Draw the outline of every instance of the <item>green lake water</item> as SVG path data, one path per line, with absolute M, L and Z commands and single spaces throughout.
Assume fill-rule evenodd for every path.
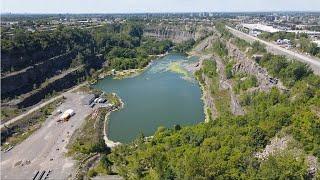
M 176 124 L 184 126 L 198 123 L 204 121 L 205 117 L 203 109 L 203 103 L 201 99 L 201 90 L 196 80 L 194 80 L 192 75 L 185 76 L 185 74 L 171 71 L 169 69 L 170 64 L 177 63 L 181 65 L 193 62 L 197 60 L 196 58 L 191 58 L 178 54 L 170 54 L 152 62 L 151 66 L 138 76 L 119 80 L 108 77 L 97 82 L 94 87 L 105 92 L 113 92 L 117 93 L 124 103 L 124 108 L 119 111 L 111 112 L 108 133 L 109 140 L 118 141 L 123 143 L 127 143 L 135 139 L 141 131 L 145 136 L 149 136 L 153 134 L 159 126 L 163 126 L 171 128 Z

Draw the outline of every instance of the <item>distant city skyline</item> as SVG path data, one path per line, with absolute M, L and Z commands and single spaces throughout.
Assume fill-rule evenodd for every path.
M 165 0 L 118 0 L 114 1 L 108 0 L 2 0 L 1 5 L 1 13 L 80 13 L 141 13 L 148 12 L 152 13 L 165 12 L 241 12 L 278 11 L 320 11 L 320 0 L 222 0 Z

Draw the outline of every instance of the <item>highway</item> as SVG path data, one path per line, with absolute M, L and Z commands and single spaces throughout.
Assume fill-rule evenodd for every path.
M 237 30 L 228 26 L 226 26 L 230 31 L 232 34 L 236 36 L 249 42 L 258 41 L 263 44 L 266 45 L 266 48 L 268 52 L 280 55 L 284 55 L 288 57 L 289 58 L 297 60 L 304 63 L 308 64 L 315 74 L 320 75 L 320 59 L 313 57 L 308 56 L 289 50 L 281 47 L 275 44 L 265 41 L 253 36 L 251 36 L 247 34 Z

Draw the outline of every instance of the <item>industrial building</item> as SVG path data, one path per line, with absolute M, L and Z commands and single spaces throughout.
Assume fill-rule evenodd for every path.
M 302 33 L 306 34 L 311 37 L 320 37 L 320 32 L 315 31 L 301 30 L 286 30 L 285 28 L 281 28 L 282 27 L 276 28 L 272 26 L 261 24 L 247 24 L 243 23 L 245 24 L 241 24 L 242 28 L 246 29 L 249 33 L 251 35 L 256 36 L 260 34 L 258 33 L 265 32 L 274 33 L 282 31 L 287 32 L 289 32 L 297 34 L 302 34 Z

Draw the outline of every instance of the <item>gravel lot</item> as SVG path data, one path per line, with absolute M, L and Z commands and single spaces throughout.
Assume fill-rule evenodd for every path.
M 75 161 L 64 156 L 67 151 L 66 147 L 69 141 L 71 136 L 77 128 L 79 128 L 84 121 L 85 117 L 91 113 L 95 109 L 99 107 L 90 108 L 89 106 L 83 105 L 81 101 L 88 94 L 78 93 L 70 93 L 65 93 L 66 101 L 57 108 L 53 115 L 49 116 L 41 128 L 20 144 L 16 146 L 8 152 L 1 152 L 1 179 L 33 179 L 36 173 L 40 171 L 36 179 L 46 170 L 42 178 L 53 179 L 66 179 L 72 172 L 74 167 Z M 75 111 L 75 115 L 66 122 L 56 122 L 61 114 L 55 114 L 59 108 L 62 112 L 70 108 Z M 47 173 L 50 169 L 51 173 Z

